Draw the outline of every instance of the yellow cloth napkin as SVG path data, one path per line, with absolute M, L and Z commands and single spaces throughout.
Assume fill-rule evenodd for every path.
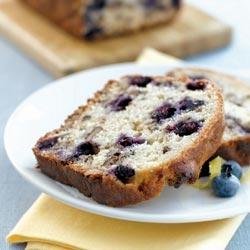
M 236 218 L 210 222 L 185 224 L 159 224 L 131 222 L 108 218 L 84 212 L 63 204 L 55 200 L 44 194 L 43 193 L 26 213 L 7 238 L 10 243 L 29 242 L 33 242 L 32 244 L 28 244 L 27 249 L 31 250 L 68 249 L 105 250 L 189 250 L 209 250 L 214 249 L 219 250 L 224 249 L 245 216 L 240 216 Z M 54 248 L 55 245 L 63 247 Z M 49 243 L 51 246 L 42 243 Z
M 224 249 L 246 215 L 239 216 L 235 218 L 209 222 L 182 224 L 159 224 L 131 222 L 107 218 L 81 211 L 63 204 L 55 200 L 44 194 L 42 194 L 32 206 L 24 215 L 7 237 L 8 243 L 15 243 L 28 242 L 26 250 L 59 250 L 66 249 L 103 250 L 203 250 L 209 250 L 214 249 L 219 250 Z M 139 58 L 139 63 L 147 62 L 154 63 L 168 63 L 179 62 L 174 59 L 151 49 L 146 49 Z

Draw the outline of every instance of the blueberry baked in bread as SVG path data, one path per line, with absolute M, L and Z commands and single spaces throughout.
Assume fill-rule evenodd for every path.
M 97 92 L 93 98 L 89 100 L 86 105 L 80 107 L 71 115 L 67 119 L 61 128 L 48 133 L 39 139 L 33 150 L 40 168 L 43 173 L 60 182 L 73 186 L 85 195 L 92 198 L 98 202 L 112 206 L 122 206 L 137 203 L 154 197 L 160 193 L 165 185 L 178 187 L 183 183 L 192 183 L 198 178 L 202 164 L 216 151 L 220 143 L 224 128 L 223 100 L 220 91 L 212 81 L 204 79 L 196 83 L 186 83 L 170 77 L 153 77 L 137 75 L 124 76 L 119 80 L 113 80 L 108 82 L 102 91 Z
M 44 15 L 48 17 L 60 26 L 69 32 L 79 37 L 87 39 L 94 39 L 98 37 L 103 37 L 117 35 L 139 30 L 143 28 L 166 22 L 173 18 L 180 8 L 181 0 L 52 0 L 22 0 Z
M 226 122 L 226 126 L 225 131 L 223 137 L 222 143 L 216 154 L 221 156 L 226 159 L 230 160 L 234 160 L 238 162 L 242 165 L 250 165 L 250 88 L 245 82 L 230 75 L 214 71 L 204 69 L 190 68 L 179 68 L 168 73 L 169 76 L 174 76 L 179 78 L 185 81 L 185 79 L 190 82 L 196 81 L 202 78 L 210 79 L 216 82 L 222 88 L 224 96 Z

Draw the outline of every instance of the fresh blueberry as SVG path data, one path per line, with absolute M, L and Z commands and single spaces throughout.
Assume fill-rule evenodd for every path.
M 157 122 L 157 123 L 161 123 L 164 120 L 171 117 L 175 114 L 176 109 L 169 103 L 164 103 L 164 104 L 154 110 L 151 115 L 151 118 Z
M 231 160 L 232 161 L 228 161 L 223 164 L 221 170 L 222 173 L 225 173 L 226 171 L 230 171 L 231 174 L 235 176 L 240 180 L 242 176 L 242 169 L 240 165 L 236 162 Z
M 218 176 L 213 178 L 212 183 L 212 189 L 214 194 L 218 197 L 224 197 L 222 198 L 230 197 L 234 196 L 237 192 L 240 186 L 240 182 L 238 178 L 231 174 L 231 173 L 227 171 Z
M 58 137 L 50 137 L 52 138 L 48 138 L 43 140 L 37 143 L 39 144 L 37 146 L 39 150 L 46 150 L 52 148 L 58 141 Z
M 199 107 L 203 105 L 204 105 L 204 101 L 202 100 L 193 100 L 190 98 L 186 97 L 177 104 L 179 110 L 182 111 L 190 111 L 194 110 Z
M 198 90 L 204 90 L 206 86 L 206 82 L 204 80 L 200 79 L 195 79 L 197 80 L 190 79 L 187 84 L 186 86 L 187 88 L 188 89 L 193 91 Z
M 175 126 L 167 127 L 166 130 L 168 132 L 173 132 L 178 135 L 181 136 L 187 136 L 192 134 L 198 131 L 201 127 L 201 121 L 198 121 L 189 120 L 185 121 L 181 121 L 174 125 Z
M 132 168 L 128 166 L 122 165 L 118 165 L 113 171 L 113 172 L 117 178 L 118 179 L 122 182 L 125 183 L 127 183 L 131 177 L 133 177 L 135 174 L 135 170 Z
M 132 98 L 131 97 L 127 95 L 122 95 L 122 94 L 120 95 L 114 100 L 109 103 L 109 107 L 110 106 L 112 111 L 118 111 L 125 110 L 125 108 L 129 105 L 132 100 Z
M 134 85 L 140 87 L 146 87 L 152 80 L 152 78 L 147 76 L 143 76 L 137 75 L 139 76 L 135 75 L 137 76 L 129 76 L 128 79 L 130 85 Z
M 99 148 L 97 144 L 93 142 L 88 141 L 86 142 L 80 143 L 75 149 L 71 157 L 69 158 L 77 158 L 81 156 L 82 155 L 94 155 L 98 153 L 99 152 Z
M 129 147 L 135 144 L 143 144 L 145 141 L 145 139 L 138 137 L 131 137 L 124 134 L 123 134 L 118 138 L 117 143 L 123 147 Z

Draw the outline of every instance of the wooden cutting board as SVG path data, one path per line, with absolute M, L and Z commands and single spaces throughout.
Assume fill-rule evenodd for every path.
M 178 17 L 168 25 L 161 26 L 130 35 L 91 42 L 87 42 L 74 37 L 68 34 L 49 21 L 45 18 L 17 0 L 0 0 L 0 32 L 20 47 L 56 76 L 66 75 L 79 70 L 105 64 L 134 60 L 145 47 L 152 47 L 177 57 L 184 57 L 224 46 L 230 42 L 231 36 L 231 31 L 230 27 L 196 8 L 189 5 L 185 5 Z

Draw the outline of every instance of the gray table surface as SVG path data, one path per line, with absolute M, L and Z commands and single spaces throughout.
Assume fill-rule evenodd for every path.
M 13 168 L 5 153 L 3 143 L 3 135 L 4 127 L 8 118 L 18 104 L 34 91 L 52 81 L 53 77 L 43 70 L 31 59 L 21 52 L 0 36 L 0 133 L 0 169 L 1 173 L 0 190 L 0 249 L 23 249 L 25 245 L 13 246 L 6 245 L 5 238 L 6 234 L 10 231 L 22 215 L 33 203 L 40 193 L 37 189 L 20 177 L 18 173 Z M 190 2 L 195 3 L 234 27 L 234 38 L 232 44 L 226 48 L 209 53 L 187 59 L 187 61 L 213 66 L 225 67 L 229 69 L 250 69 L 250 62 L 249 58 L 250 46 L 250 31 L 249 27 L 250 21 L 250 1 L 246 0 L 218 0 L 200 1 L 190 0 Z M 248 216 L 239 229 L 229 244 L 227 249 L 250 250 L 250 216 Z

